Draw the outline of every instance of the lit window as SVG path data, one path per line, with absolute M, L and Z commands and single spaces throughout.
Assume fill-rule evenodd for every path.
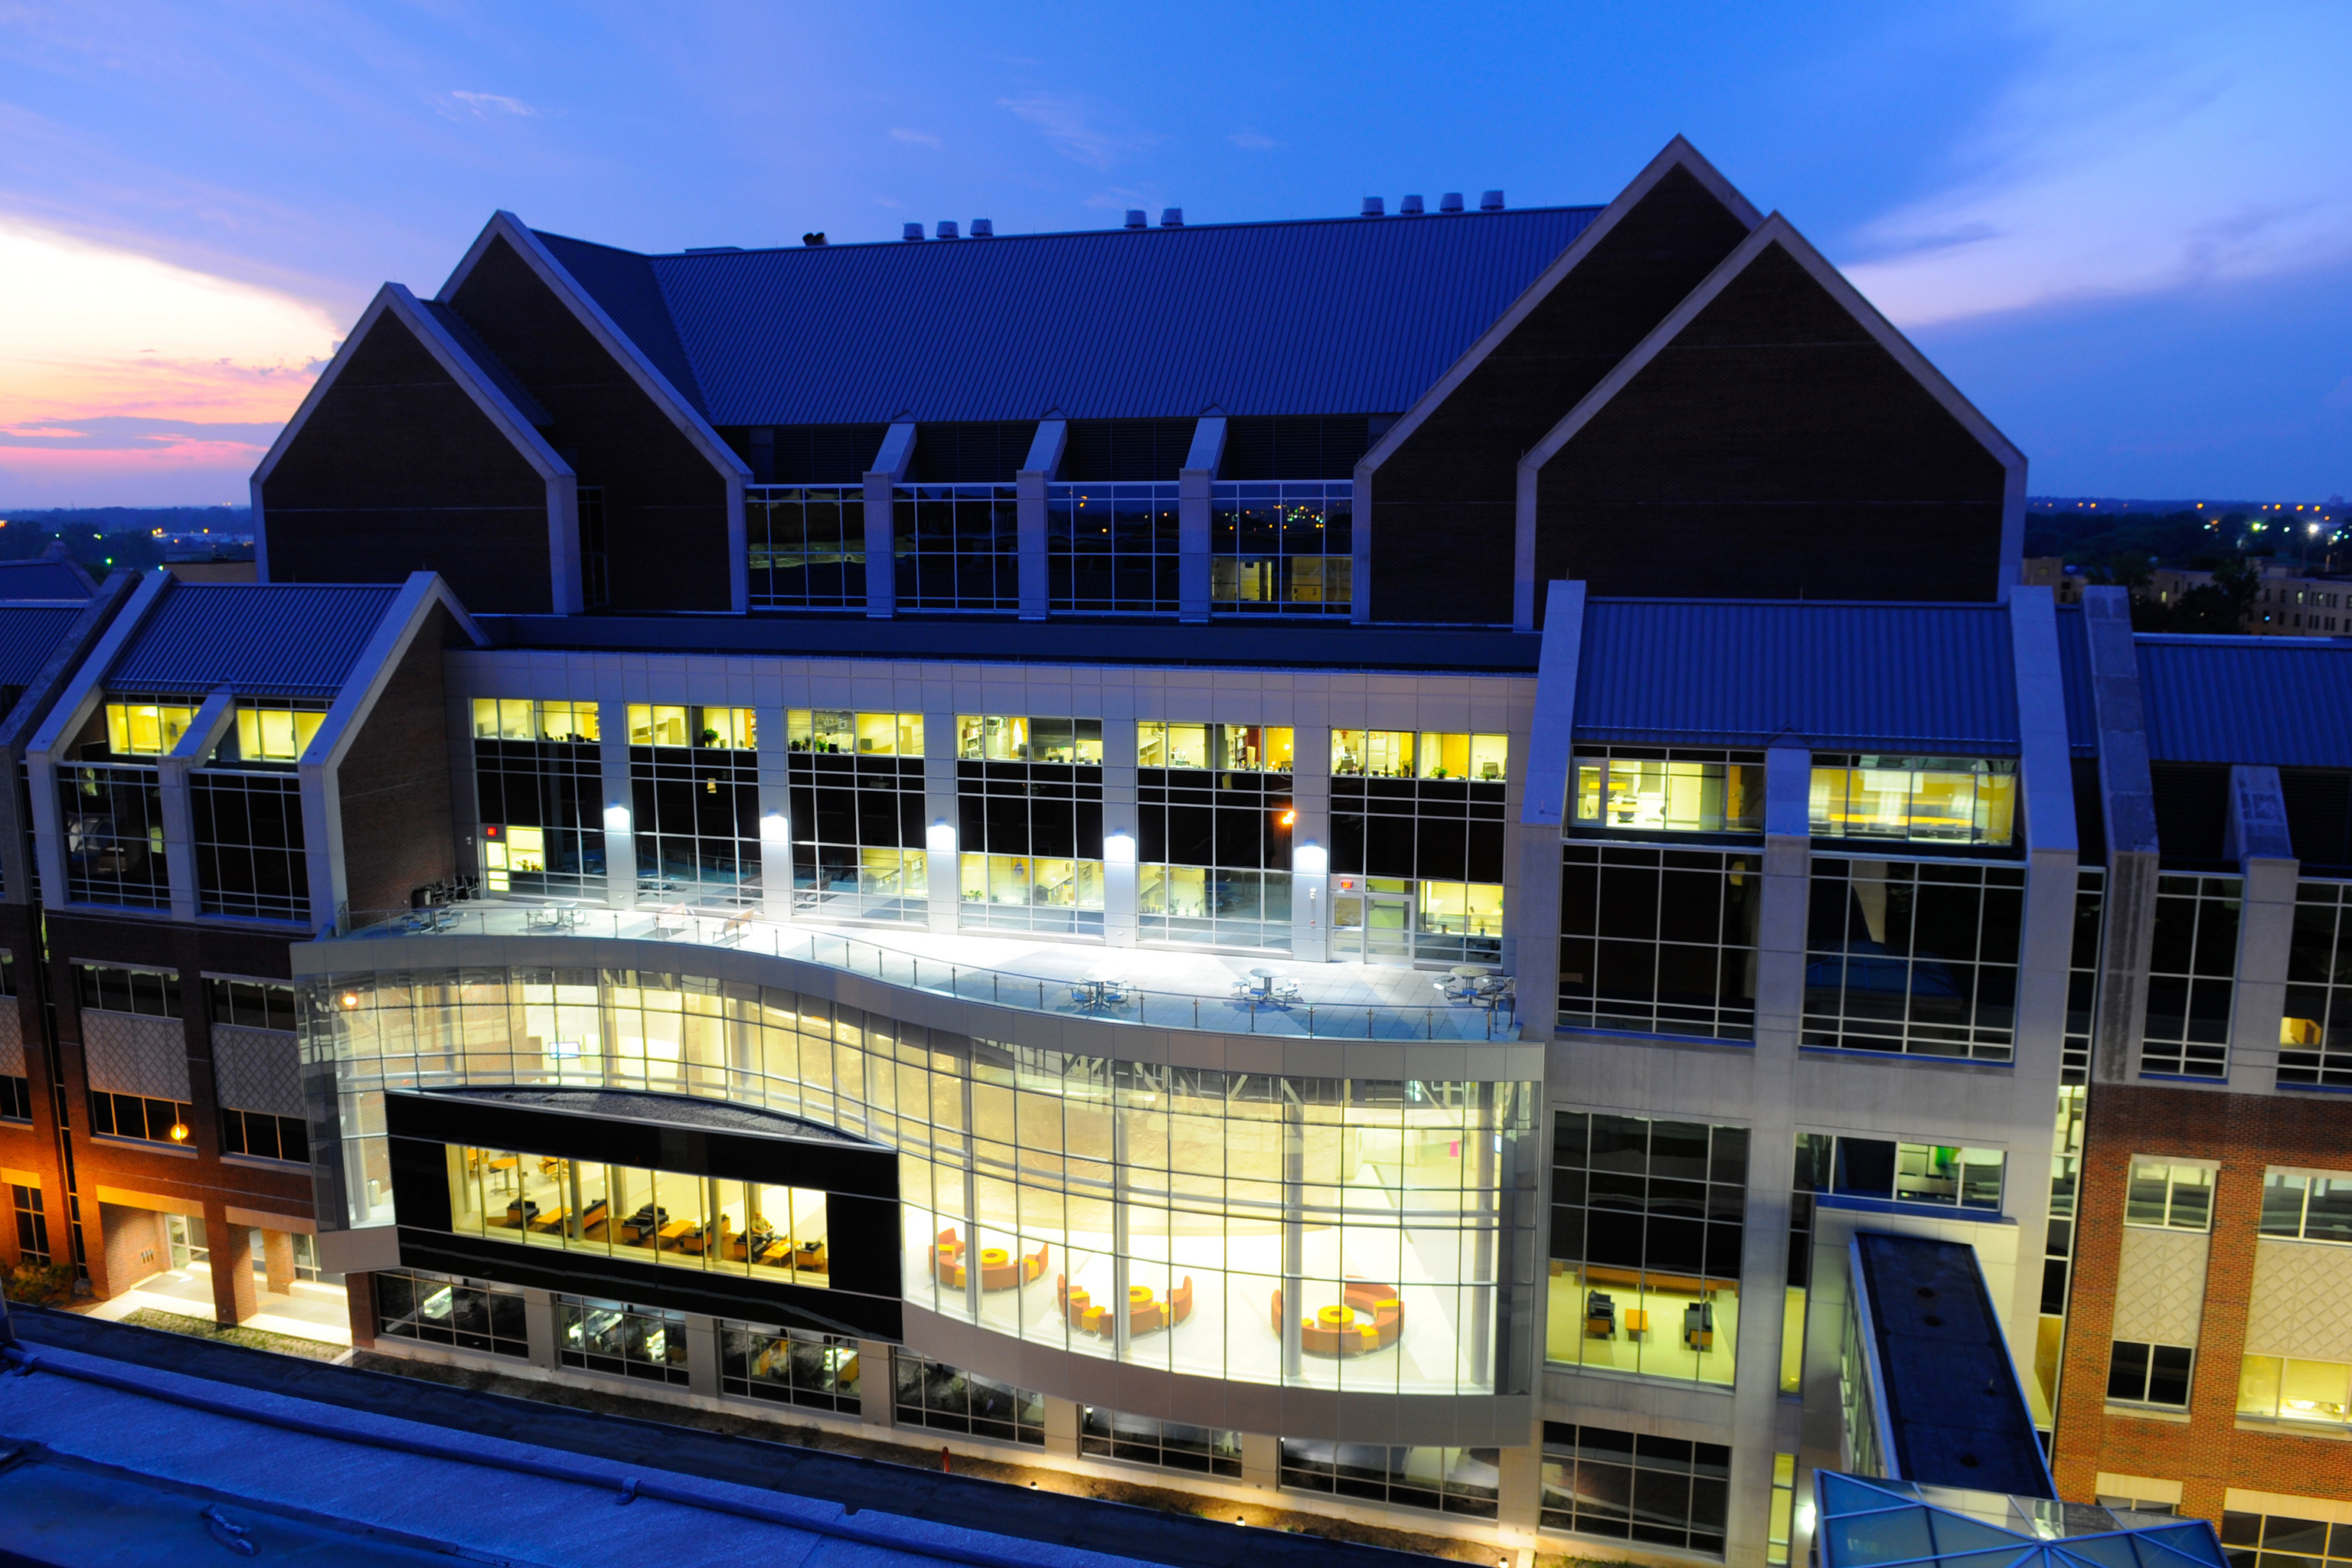
M 539 701 L 531 700 L 476 698 L 473 701 L 473 734 L 478 739 L 536 742 L 578 742 L 597 741 L 600 734 L 597 705 L 593 702 Z
M 2210 1228 L 2214 1173 L 2208 1166 L 2157 1161 L 2134 1161 L 2127 1190 L 2126 1223 L 2130 1226 L 2204 1231 Z
M 299 762 L 327 716 L 323 709 L 306 709 L 241 700 L 236 707 L 237 750 L 240 759 L 252 761 Z
M 1579 827 L 1672 833 L 1755 833 L 1763 828 L 1763 768 L 1761 763 L 1612 756 L 1603 758 L 1580 757 L 1575 763 L 1575 823 Z
M 792 710 L 786 713 L 787 746 L 791 752 L 833 754 L 887 755 L 919 758 L 924 754 L 924 723 L 922 714 L 819 710 Z
M 1811 834 L 1822 838 L 1872 838 L 2004 847 L 2012 842 L 2017 765 L 2013 760 L 1824 754 L 1814 757 L 1809 810 Z
M 110 750 L 118 755 L 168 755 L 193 723 L 198 708 L 194 705 L 133 700 L 106 703 L 105 710 Z

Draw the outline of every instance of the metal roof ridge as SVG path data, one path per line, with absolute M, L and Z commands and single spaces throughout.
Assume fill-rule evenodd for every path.
M 2282 647 L 2314 651 L 2334 651 L 2352 645 L 2352 635 L 2308 636 L 2240 634 L 2208 634 L 2176 632 L 2134 632 L 2135 645 L 2195 647 Z
M 1326 224 L 1353 226 L 1391 221 L 1345 216 L 1187 224 L 1178 227 L 1152 225 L 1141 229 L 1120 227 L 1078 230 L 1055 230 L 998 235 L 977 243 L 983 247 L 1006 241 L 1229 231 L 1238 229 L 1269 229 Z M 706 260 L 734 257 L 905 247 L 910 243 L 900 238 L 835 243 L 819 246 L 782 244 L 712 250 L 700 247 L 644 252 L 547 230 L 533 230 L 549 237 L 591 246 L 652 261 Z M 1508 217 L 1512 216 L 1603 211 L 1606 204 L 1559 204 L 1507 209 L 1504 213 L 1423 214 L 1434 219 Z M 950 241 L 961 246 L 970 241 Z
M 1844 599 L 1806 599 L 1646 596 L 1626 595 L 1592 595 L 1587 600 L 1588 605 L 1717 605 L 1729 607 L 1831 608 L 1834 609 L 1875 608 L 1900 610 L 1959 610 L 2005 614 L 2007 605 L 1996 601 L 1888 601 Z

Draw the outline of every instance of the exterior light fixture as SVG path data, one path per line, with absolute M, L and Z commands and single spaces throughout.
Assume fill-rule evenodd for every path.
M 1279 825 L 1286 829 L 1296 825 L 1297 814 L 1296 809 L 1286 809 L 1280 813 L 1277 819 Z
M 340 997 L 341 1005 L 346 1010 L 356 1009 L 360 1005 L 361 998 L 356 992 L 346 991 Z
M 175 1143 L 185 1143 L 190 1134 L 190 1131 L 184 1122 L 175 1121 L 168 1131 L 169 1138 Z
M 627 834 L 630 830 L 630 812 L 628 806 L 616 805 L 607 806 L 604 814 L 605 832 L 612 834 Z

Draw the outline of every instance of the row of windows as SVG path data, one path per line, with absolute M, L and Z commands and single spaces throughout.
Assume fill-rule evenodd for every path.
M 180 978 L 178 972 L 75 961 L 73 966 L 77 1000 L 80 1008 L 172 1018 L 184 1016 Z M 205 976 L 212 1023 L 290 1031 L 296 1027 L 294 993 L 291 984 Z
M 1807 828 L 1812 837 L 1875 839 L 1987 847 L 2007 847 L 2014 838 L 2016 765 L 2013 760 L 1817 753 L 1811 758 Z M 1623 746 L 1580 753 L 1574 762 L 1573 819 L 1578 827 L 1628 833 L 1756 834 L 1764 829 L 1764 763 L 1760 752 L 1708 752 Z
M 238 699 L 235 710 L 235 722 L 218 754 L 222 760 L 288 763 L 299 761 L 327 717 L 325 706 L 299 703 L 289 700 Z M 173 752 L 194 721 L 201 703 L 135 699 L 106 702 L 103 714 L 109 751 L 116 756 L 161 756 Z

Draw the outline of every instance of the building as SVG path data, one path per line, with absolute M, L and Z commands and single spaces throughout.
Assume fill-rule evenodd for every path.
M 255 477 L 258 585 L 128 584 L 40 695 L 19 699 L 30 787 L 56 1026 L 27 1003 L 28 1114 L 0 1148 L 94 1257 L 159 1211 L 301 1236 L 302 1172 L 235 1154 L 223 1071 L 253 1026 L 211 980 L 289 987 L 317 1268 L 346 1281 L 352 1339 L 376 1351 L 1113 1472 L 1147 1465 L 1215 1500 L 1263 1499 L 1506 1552 L 1787 1563 L 1813 1546 L 1813 1472 L 1874 1470 L 1855 1403 L 1861 1238 L 1914 1237 L 1971 1279 L 1972 1367 L 2009 1359 L 2069 1502 L 2242 1514 L 2246 1499 L 2177 1456 L 2109 1456 L 2091 1399 L 2115 1339 L 2100 1225 L 2123 1226 L 2099 1108 L 2213 1050 L 2151 1002 L 2177 980 L 2261 996 L 2252 946 L 2193 942 L 2188 977 L 2150 970 L 2167 874 L 2240 851 L 2190 844 L 2169 800 L 2221 801 L 2214 767 L 2278 768 L 2301 832 L 2343 831 L 2352 741 L 2329 646 L 2221 640 L 2237 685 L 2295 693 L 2215 753 L 2156 749 L 2165 638 L 2132 637 L 2118 589 L 2068 605 L 2018 582 L 2024 459 L 1802 241 L 1677 142 L 1605 208 L 1423 210 L 1321 223 L 1157 227 L 646 258 L 496 216 L 433 300 L 387 284 Z M 107 997 L 65 1005 L 86 965 L 172 972 L 209 1010 L 180 1018 L 191 1154 L 79 1124 Z M 276 789 L 301 804 L 300 897 L 227 908 L 176 799 L 239 763 L 228 715 L 324 711 Z M 2264 1517 L 2326 1522 L 2343 1489 L 2312 1435 L 2263 1453 Z M 94 714 L 152 704 L 155 762 L 97 745 Z M 2233 1106 L 2267 1026 L 2245 1005 L 2218 1094 Z M 143 838 L 58 782 L 155 803 Z M 2289 1079 L 2263 1100 L 2325 1120 L 2327 1084 Z M 1645 597 L 1662 548 L 1680 562 L 1677 598 Z

